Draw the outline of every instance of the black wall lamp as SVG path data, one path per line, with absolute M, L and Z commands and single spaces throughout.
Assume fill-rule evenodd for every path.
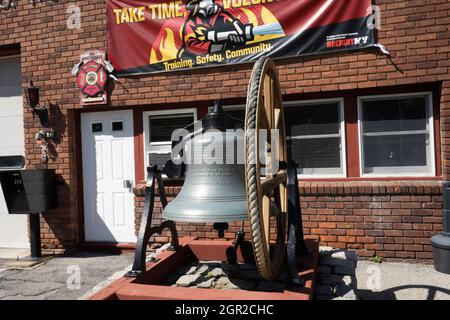
M 49 146 L 51 146 L 51 142 L 55 137 L 55 133 L 53 129 L 49 128 L 49 107 L 45 106 L 40 106 L 40 88 L 35 86 L 34 85 L 32 80 L 30 80 L 28 88 L 24 88 L 24 92 L 29 106 L 33 115 L 33 119 L 36 114 L 39 118 L 41 126 L 45 129 L 39 131 L 36 135 L 35 138 L 36 143 L 40 146 L 41 150 L 42 161 L 46 164 L 48 160 L 50 155 Z
M 39 94 L 40 90 L 40 88 L 34 86 L 34 85 L 32 80 L 29 81 L 29 85 L 27 88 L 23 88 L 29 105 L 32 110 L 34 116 L 36 108 L 39 104 L 40 98 Z
M 37 115 L 39 118 L 41 124 L 43 128 L 48 128 L 49 117 L 48 113 L 48 109 L 46 106 L 40 107 L 40 88 L 35 86 L 34 85 L 31 79 L 28 87 L 24 89 L 25 95 L 33 116 Z

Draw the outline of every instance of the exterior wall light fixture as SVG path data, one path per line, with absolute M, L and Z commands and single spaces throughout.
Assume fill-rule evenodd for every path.
M 32 112 L 33 116 L 36 114 L 36 109 L 38 108 L 40 101 L 40 88 L 39 88 L 35 86 L 34 85 L 32 80 L 30 80 L 28 88 L 24 88 L 25 95 L 27 99 L 28 104 Z
M 53 129 L 49 127 L 49 107 L 45 106 L 40 106 L 40 88 L 35 86 L 31 79 L 28 87 L 24 88 L 24 92 L 30 109 L 33 115 L 33 119 L 36 114 L 39 118 L 42 128 L 37 134 L 36 132 L 35 139 L 36 143 L 40 146 L 41 150 L 41 154 L 42 160 L 45 164 L 48 160 L 50 155 L 49 151 L 49 147 L 51 144 L 51 140 L 55 139 L 56 134 Z

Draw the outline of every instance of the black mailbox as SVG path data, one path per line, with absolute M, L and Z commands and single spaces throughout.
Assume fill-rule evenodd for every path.
M 7 207 L 10 214 L 26 214 L 44 212 L 53 209 L 57 207 L 56 184 L 55 170 L 47 169 L 37 169 L 35 170 L 13 170 L 0 172 L 0 179 Z

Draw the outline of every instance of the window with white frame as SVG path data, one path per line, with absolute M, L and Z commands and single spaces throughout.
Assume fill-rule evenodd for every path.
M 345 128 L 343 108 L 343 99 L 332 99 L 330 100 L 302 101 L 303 102 L 286 102 L 284 108 L 286 127 L 288 159 L 297 161 L 299 174 L 306 176 L 317 177 L 346 177 L 345 142 Z
M 287 136 L 287 141 L 288 159 L 298 161 L 299 174 L 312 177 L 346 177 L 345 144 L 345 127 L 343 111 L 343 99 L 331 99 L 329 100 L 318 100 L 310 101 L 288 102 L 284 104 L 285 121 Z M 230 113 L 233 117 L 244 120 L 245 116 L 245 106 L 242 105 L 238 106 L 224 106 L 224 110 Z
M 420 93 L 416 94 L 358 97 L 361 155 L 361 175 L 400 176 L 426 176 L 435 174 L 434 155 L 434 142 L 432 98 L 431 93 Z
M 191 124 L 197 119 L 196 109 L 179 109 L 181 110 L 159 111 L 143 112 L 145 151 L 145 166 L 156 165 L 162 167 L 171 157 L 172 140 L 171 140 L 173 132 L 182 129 Z

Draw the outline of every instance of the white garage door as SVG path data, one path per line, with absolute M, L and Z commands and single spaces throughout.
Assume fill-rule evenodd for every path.
M 20 57 L 12 57 L 0 58 L 0 152 L 0 156 L 24 156 L 24 137 L 23 114 L 21 83 Z M 0 190 L 0 247 L 15 248 L 29 248 L 27 221 L 27 216 L 9 215 L 5 203 L 2 190 Z

